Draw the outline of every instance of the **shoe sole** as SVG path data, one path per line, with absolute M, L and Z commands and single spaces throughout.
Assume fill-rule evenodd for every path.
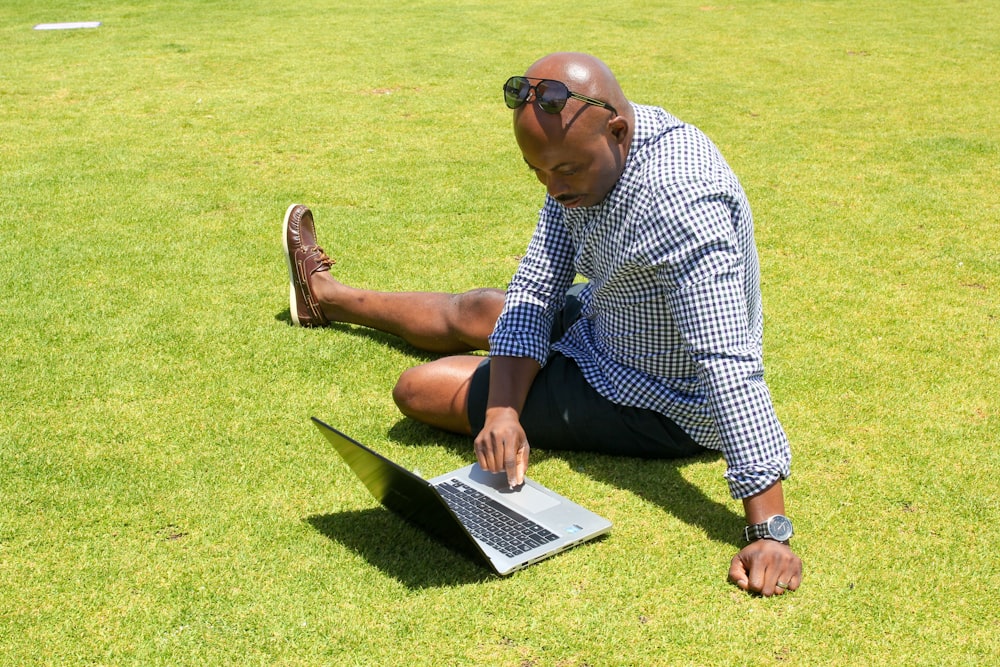
M 295 326 L 301 326 L 298 316 L 298 309 L 296 300 L 295 271 L 292 258 L 288 246 L 288 226 L 290 217 L 293 210 L 300 204 L 291 204 L 286 211 L 283 221 L 282 232 L 282 243 L 289 273 L 289 294 L 290 312 L 291 318 Z

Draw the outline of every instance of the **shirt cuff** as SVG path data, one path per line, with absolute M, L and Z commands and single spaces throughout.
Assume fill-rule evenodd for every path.
M 778 481 L 785 479 L 789 476 L 789 468 L 779 469 L 767 467 L 752 467 L 736 470 L 730 469 L 723 475 L 728 482 L 731 495 L 734 499 L 740 500 L 757 495 L 765 491 Z

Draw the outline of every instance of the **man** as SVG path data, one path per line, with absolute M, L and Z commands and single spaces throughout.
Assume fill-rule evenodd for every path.
M 788 545 L 792 525 L 785 517 L 781 481 L 789 474 L 790 450 L 763 379 L 762 320 L 758 265 L 750 208 L 738 180 L 706 135 L 658 108 L 629 103 L 608 66 L 590 55 L 558 52 L 535 62 L 523 77 L 511 77 L 504 88 L 505 102 L 513 111 L 514 133 L 525 162 L 548 192 L 534 235 L 507 291 L 484 289 L 460 294 L 375 292 L 343 285 L 329 274 L 331 261 L 317 244 L 312 214 L 302 205 L 293 205 L 285 215 L 284 242 L 289 264 L 291 313 L 296 325 L 321 326 L 334 321 L 363 325 L 398 335 L 416 347 L 445 354 L 489 349 L 489 360 L 473 355 L 446 356 L 403 372 L 392 394 L 401 411 L 412 418 L 458 433 L 473 435 L 477 460 L 486 471 L 505 472 L 512 486 L 522 483 L 531 446 L 663 458 L 688 456 L 708 448 L 723 452 L 731 495 L 742 500 L 747 520 L 746 545 L 731 561 L 728 578 L 740 588 L 766 596 L 796 589 L 801 582 L 801 562 Z M 590 282 L 570 287 L 578 273 Z

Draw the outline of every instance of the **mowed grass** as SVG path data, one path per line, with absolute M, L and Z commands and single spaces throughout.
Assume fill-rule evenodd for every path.
M 0 8 L 0 664 L 23 664 L 940 665 L 992 664 L 997 654 L 998 522 L 1000 207 L 996 196 L 999 8 L 992 2 L 637 3 L 315 2 L 17 2 Z M 592 51 L 610 63 L 633 101 L 660 105 L 709 132 L 740 176 L 754 206 L 763 272 L 768 380 L 796 457 L 785 490 L 806 572 L 801 590 L 777 600 L 747 597 L 724 580 L 743 520 L 740 505 L 728 497 L 718 456 L 676 463 L 535 452 L 530 475 L 614 520 L 613 535 L 503 579 L 492 576 L 382 511 L 307 421 L 315 414 L 429 476 L 471 461 L 470 443 L 406 421 L 388 395 L 399 371 L 428 358 L 389 337 L 346 327 L 309 331 L 290 327 L 279 221 L 289 202 L 309 203 L 340 278 L 376 288 L 454 290 L 505 285 L 530 234 L 543 192 L 522 164 L 499 93 L 502 81 L 550 50 Z M 100 19 L 96 30 L 33 32 L 36 23 Z

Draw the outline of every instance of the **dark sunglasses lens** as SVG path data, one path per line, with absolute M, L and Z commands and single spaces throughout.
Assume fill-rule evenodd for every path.
M 504 92 L 505 102 L 508 108 L 515 109 L 524 104 L 528 97 L 530 90 L 530 85 L 528 81 L 522 77 L 512 77 L 504 84 Z
M 539 82 L 535 88 L 536 95 L 538 103 L 542 110 L 550 114 L 556 114 L 562 111 L 566 103 L 569 96 L 569 91 L 563 83 L 558 81 L 554 81 L 545 80 Z

